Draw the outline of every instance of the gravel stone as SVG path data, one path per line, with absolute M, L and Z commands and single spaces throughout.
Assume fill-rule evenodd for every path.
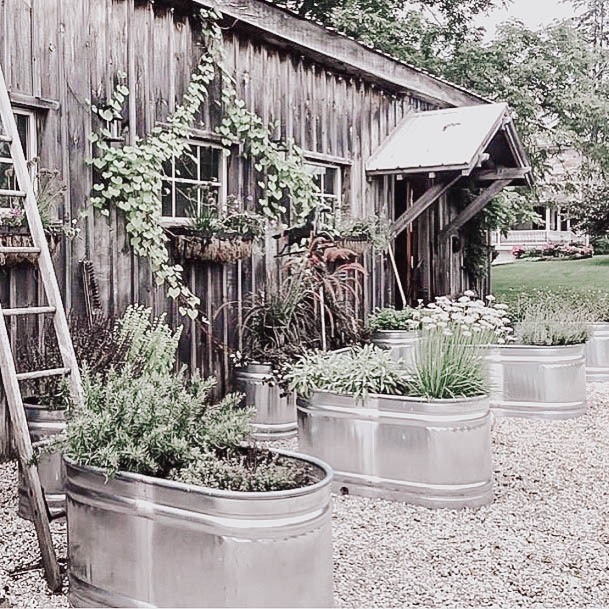
M 498 418 L 493 426 L 495 493 L 494 504 L 475 510 L 431 510 L 402 503 L 348 496 L 335 496 L 333 517 L 335 604 L 339 607 L 596 607 L 609 605 L 609 384 L 588 385 L 589 413 L 577 419 L 553 422 Z M 0 607 L 67 607 L 67 597 L 49 594 L 45 587 L 33 525 L 16 517 L 16 464 L 0 464 Z M 51 524 L 60 559 L 65 560 L 65 524 L 61 521 Z M 297 440 L 272 444 L 295 450 Z

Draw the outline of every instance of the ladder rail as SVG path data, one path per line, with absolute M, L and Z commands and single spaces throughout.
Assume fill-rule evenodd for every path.
M 52 591 L 59 591 L 62 586 L 62 579 L 55 554 L 47 513 L 46 505 L 36 464 L 32 462 L 34 454 L 32 446 L 19 383 L 10 346 L 10 342 L 4 316 L 0 305 L 0 366 L 5 394 L 14 431 L 13 438 L 16 446 L 31 505 L 33 518 L 38 537 L 42 560 L 48 585 Z
M 2 70 L 0 68 L 0 117 L 6 133 L 10 139 L 11 156 L 14 162 L 15 174 L 20 190 L 26 194 L 23 203 L 30 232 L 35 247 L 39 249 L 38 262 L 41 280 L 43 284 L 48 304 L 56 309 L 53 319 L 59 348 L 64 366 L 71 370 L 68 381 L 72 400 L 79 406 L 83 404 L 82 383 L 78 364 L 72 343 L 70 339 L 69 328 L 55 271 L 45 235 L 24 153 L 18 135 L 18 131 Z

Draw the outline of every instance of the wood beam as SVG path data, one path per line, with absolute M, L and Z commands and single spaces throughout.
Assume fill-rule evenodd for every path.
M 402 214 L 394 222 L 390 228 L 390 233 L 393 240 L 411 223 L 415 220 L 438 199 L 454 185 L 462 176 L 458 175 L 447 181 L 441 182 L 432 186 L 428 189 Z
M 411 91 L 422 98 L 446 106 L 478 105 L 489 102 L 488 100 L 459 86 L 430 75 L 417 68 L 395 59 L 386 54 L 362 44 L 336 31 L 304 18 L 282 7 L 258 0 L 229 0 L 225 2 L 214 0 L 193 0 L 199 5 L 215 8 L 230 19 L 240 23 L 242 27 L 255 30 L 258 39 L 295 51 L 297 49 L 315 61 L 339 71 L 375 82 L 386 88 Z
M 492 170 L 477 170 L 471 173 L 469 177 L 470 177 L 479 181 L 487 181 L 504 180 L 508 179 L 514 181 L 514 180 L 525 179 L 531 171 L 531 167 L 517 168 L 507 168 L 502 167 Z
M 494 182 L 487 188 L 473 201 L 451 222 L 440 232 L 440 237 L 445 238 L 450 236 L 456 232 L 467 222 L 477 214 L 502 190 L 512 182 L 509 178 L 504 180 L 498 180 Z

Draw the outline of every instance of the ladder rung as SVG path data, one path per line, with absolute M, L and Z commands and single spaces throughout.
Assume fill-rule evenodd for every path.
M 21 197 L 21 198 L 26 196 L 26 193 L 22 191 L 14 190 L 0 189 L 0 196 L 11 197 Z
M 0 164 L 13 164 L 13 160 L 11 158 L 5 157 L 0 157 Z
M 56 376 L 62 376 L 66 375 L 70 373 L 70 368 L 57 368 L 53 369 L 43 370 L 30 372 L 20 373 L 16 375 L 18 380 L 20 381 Z
M 6 135 L 0 134 L 0 142 L 12 143 L 12 139 L 10 136 Z
M 20 247 L 12 247 L 0 246 L 0 254 L 40 254 L 40 248 L 34 247 L 26 247 L 28 246 Z
M 6 316 L 37 315 L 38 314 L 52 314 L 56 312 L 56 308 L 51 306 L 43 306 L 39 307 L 34 307 L 12 308 L 3 309 L 2 313 Z

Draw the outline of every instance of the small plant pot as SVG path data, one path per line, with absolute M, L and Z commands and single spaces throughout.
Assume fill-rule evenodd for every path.
M 37 465 L 38 472 L 48 508 L 53 516 L 61 514 L 65 508 L 65 469 L 60 452 L 42 454 Z M 24 406 L 32 443 L 39 442 L 50 439 L 63 432 L 66 426 L 66 410 L 53 410 L 39 404 L 27 403 Z M 18 504 L 18 515 L 25 519 L 32 520 L 31 509 L 25 484 L 20 473 L 19 481 Z
M 332 575 L 331 485 L 332 473 L 327 465 L 315 459 L 293 453 L 280 453 L 308 463 L 317 473 L 318 482 L 307 487 L 275 492 L 246 492 L 224 491 L 146 476 L 120 472 L 115 478 L 107 479 L 102 470 L 67 461 L 67 502 L 69 601 L 74 607 L 328 607 L 332 605 L 333 586 Z
M 296 400 L 296 394 L 284 395 L 281 388 L 272 382 L 272 367 L 267 365 L 251 364 L 236 371 L 236 380 L 237 390 L 245 394 L 245 405 L 255 409 L 255 414 L 252 424 L 252 436 L 259 440 L 279 440 L 294 437 L 297 433 Z
M 365 255 L 370 248 L 370 240 L 365 236 L 352 235 L 338 238 L 334 241 L 339 247 L 348 249 L 361 256 Z
M 203 236 L 192 232 L 183 234 L 172 234 L 173 248 L 175 257 L 182 260 L 194 260 L 223 263 L 230 263 L 247 258 L 252 254 L 253 237 L 234 233 Z
M 298 397 L 299 448 L 303 451 L 329 463 L 335 473 L 334 490 L 343 493 L 401 501 L 433 508 L 459 508 L 483 506 L 492 502 L 491 419 L 488 397 L 428 401 L 424 399 L 372 394 L 360 402 L 352 396 L 317 390 L 309 399 Z
M 487 359 L 491 381 L 491 408 L 496 415 L 541 419 L 567 419 L 583 415 L 586 411 L 586 367 L 584 353 L 584 344 L 580 345 L 554 346 L 506 345 L 493 347 L 489 352 Z
M 403 360 L 407 366 L 414 363 L 416 350 L 420 342 L 421 336 L 420 332 L 416 331 L 398 330 L 381 330 L 373 332 L 372 343 L 381 348 L 389 349 L 394 360 Z
M 588 382 L 609 382 L 609 322 L 592 324 L 589 327 L 589 339 L 586 344 L 585 348 L 586 366 L 586 378 Z

